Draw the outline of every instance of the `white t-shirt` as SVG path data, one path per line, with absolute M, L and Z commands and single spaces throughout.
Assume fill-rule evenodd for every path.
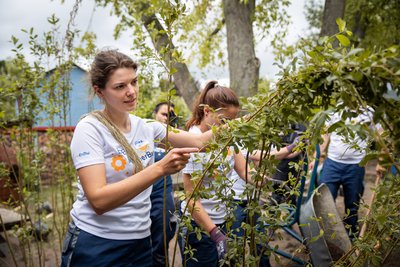
M 241 178 L 234 169 L 233 171 L 232 169 L 232 173 L 229 178 L 232 182 L 233 184 L 232 188 L 235 193 L 234 197 L 232 197 L 236 200 L 241 200 L 245 199 L 245 196 L 243 194 L 245 190 L 246 185 L 246 181 Z M 240 150 L 243 156 L 246 158 L 247 154 L 247 150 L 240 148 Z
M 330 142 L 328 148 L 328 158 L 337 162 L 347 164 L 359 164 L 366 154 L 367 141 L 362 139 L 357 135 L 350 143 L 345 141 L 345 137 L 333 131 L 330 135 Z M 346 119 L 345 123 L 346 125 L 353 124 L 360 124 L 367 123 L 371 122 L 372 118 L 372 112 L 367 111 L 354 118 L 350 118 Z M 342 119 L 339 113 L 335 113 L 327 123 L 328 127 L 329 126 Z M 352 147 L 352 143 L 356 143 L 358 147 L 357 149 Z
M 200 201 L 206 211 L 210 217 L 214 224 L 221 224 L 225 222 L 226 207 L 219 198 L 215 197 L 211 198 L 201 198 Z M 207 164 L 210 160 L 211 155 L 208 153 L 202 153 L 192 153 L 188 163 L 182 171 L 185 174 L 192 174 L 195 172 L 204 171 L 203 164 Z M 219 166 L 217 170 L 223 172 L 227 171 L 226 167 L 230 173 L 234 167 L 234 151 L 232 147 L 230 147 L 225 160 L 226 163 Z M 210 188 L 210 184 L 213 182 L 214 178 L 206 175 L 203 180 L 203 184 L 204 188 Z M 189 130 L 189 132 L 196 133 L 201 133 L 200 127 L 196 126 L 192 126 Z M 187 201 L 182 201 L 181 206 L 181 211 L 184 212 L 186 205 Z M 210 189 L 210 195 L 215 195 L 215 191 Z M 188 208 L 186 211 L 186 215 L 188 215 Z M 232 174 L 228 173 L 228 177 Z
M 150 210 L 151 206 L 150 197 L 152 186 L 146 189 L 141 193 L 123 205 L 101 215 L 97 215 L 91 206 L 78 179 L 78 187 L 79 191 L 75 202 L 71 211 L 71 215 L 76 226 L 85 231 L 97 236 L 110 239 L 120 240 L 141 239 L 150 235 Z M 87 116 L 78 123 L 75 130 L 71 144 L 71 149 L 74 165 L 77 170 L 83 167 L 96 164 L 104 164 L 106 172 L 106 183 L 109 184 L 120 181 L 132 175 L 134 170 L 133 164 L 128 158 L 125 150 L 113 137 L 105 125 L 92 116 Z M 154 139 L 164 139 L 166 133 L 166 128 L 161 123 L 155 122 L 149 123 L 138 117 L 130 115 L 131 125 L 131 132 L 124 134 L 129 143 L 132 145 L 142 162 L 144 167 L 146 167 L 154 162 Z

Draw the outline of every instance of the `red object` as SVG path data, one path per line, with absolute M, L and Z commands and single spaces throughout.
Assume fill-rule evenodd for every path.
M 42 132 L 46 132 L 47 130 L 62 131 L 68 131 L 73 132 L 75 130 L 75 126 L 65 126 L 53 127 L 43 126 L 39 126 L 37 127 L 33 127 L 32 130 L 35 131 Z

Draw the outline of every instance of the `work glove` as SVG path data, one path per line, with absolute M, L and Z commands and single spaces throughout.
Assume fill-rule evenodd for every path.
M 292 150 L 299 144 L 300 140 L 300 136 L 296 136 L 292 143 L 291 144 L 287 146 L 287 150 L 288 148 L 289 153 L 292 153 Z
M 224 256 L 227 252 L 227 245 L 225 233 L 216 226 L 211 230 L 210 234 L 210 238 L 215 242 L 217 250 L 218 256 L 218 260 L 220 260 L 224 258 Z

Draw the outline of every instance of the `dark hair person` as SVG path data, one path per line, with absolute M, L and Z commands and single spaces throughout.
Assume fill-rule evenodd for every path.
M 159 102 L 155 107 L 153 111 L 154 117 L 154 119 L 163 123 L 171 125 L 173 127 L 177 127 L 178 122 L 178 118 L 176 115 L 174 110 L 175 106 L 173 103 L 163 102 Z
M 197 199 L 192 199 L 182 202 L 181 207 L 182 212 L 189 210 L 192 216 L 192 226 L 201 228 L 204 232 L 201 233 L 201 239 L 199 240 L 195 232 L 189 231 L 187 227 L 182 227 L 181 232 L 179 236 L 182 260 L 188 267 L 197 266 L 217 266 L 220 259 L 222 259 L 227 251 L 225 233 L 225 225 L 226 209 L 224 203 L 216 195 L 215 189 L 212 184 L 216 177 L 206 175 L 202 181 L 202 188 L 210 191 L 208 195 Z M 210 81 L 205 87 L 194 103 L 192 118 L 188 121 L 187 126 L 189 132 L 199 134 L 207 131 L 214 125 L 218 126 L 226 120 L 235 119 L 239 111 L 239 101 L 235 93 L 229 88 L 221 86 L 215 81 Z M 190 195 L 196 187 L 197 179 L 192 179 L 195 172 L 204 172 L 204 164 L 210 161 L 210 153 L 197 153 L 192 154 L 186 167 L 182 170 L 183 174 L 184 187 L 186 195 Z M 233 147 L 229 147 L 227 153 L 227 157 L 223 159 L 224 163 L 216 167 L 213 173 L 217 172 L 228 180 L 230 171 L 234 169 L 243 180 L 246 176 L 246 162 L 241 153 L 235 153 Z M 193 252 L 193 256 L 186 260 L 187 254 L 182 253 L 186 247 L 190 247 Z
M 177 221 L 175 214 L 175 208 L 173 186 L 171 175 L 167 175 L 154 183 L 150 197 L 151 201 L 151 209 L 150 216 L 152 224 L 151 225 L 151 235 L 153 259 L 153 267 L 163 267 L 167 266 L 168 257 L 164 254 L 169 253 L 169 247 L 168 245 L 174 236 L 176 231 Z M 155 120 L 167 124 L 169 119 L 171 124 L 172 114 L 175 104 L 166 102 L 160 102 L 155 106 L 153 114 Z M 166 153 L 165 149 L 159 146 L 154 149 L 154 159 L 156 163 L 164 157 Z M 165 208 L 165 214 L 164 211 L 164 206 Z
M 90 76 L 91 85 L 94 92 L 104 103 L 104 110 L 90 113 L 77 124 L 71 143 L 71 153 L 78 176 L 78 194 L 71 211 L 72 220 L 65 238 L 62 251 L 62 266 L 152 266 L 150 231 L 150 196 L 153 184 L 160 178 L 180 171 L 186 164 L 192 152 L 196 152 L 207 143 L 212 136 L 211 131 L 196 135 L 179 130 L 170 132 L 168 139 L 173 147 L 160 161 L 154 163 L 154 140 L 163 140 L 166 135 L 166 126 L 159 122 L 148 122 L 129 113 L 136 109 L 139 92 L 137 65 L 130 57 L 115 50 L 100 51 L 96 56 L 91 67 Z
M 209 81 L 198 97 L 193 105 L 192 117 L 188 121 L 186 125 L 187 130 L 194 125 L 200 125 L 202 120 L 211 109 L 216 110 L 224 108 L 235 108 L 238 112 L 240 106 L 238 98 L 233 90 L 229 88 L 218 85 L 218 81 Z

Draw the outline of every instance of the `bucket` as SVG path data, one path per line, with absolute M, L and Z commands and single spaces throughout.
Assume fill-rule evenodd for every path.
M 333 266 L 333 263 L 342 257 L 347 252 L 351 249 L 351 243 L 341 218 L 337 211 L 335 202 L 328 188 L 325 184 L 321 184 L 313 193 L 308 201 L 303 205 L 299 219 L 301 233 L 306 241 L 306 247 L 309 248 L 311 260 L 314 266 Z

